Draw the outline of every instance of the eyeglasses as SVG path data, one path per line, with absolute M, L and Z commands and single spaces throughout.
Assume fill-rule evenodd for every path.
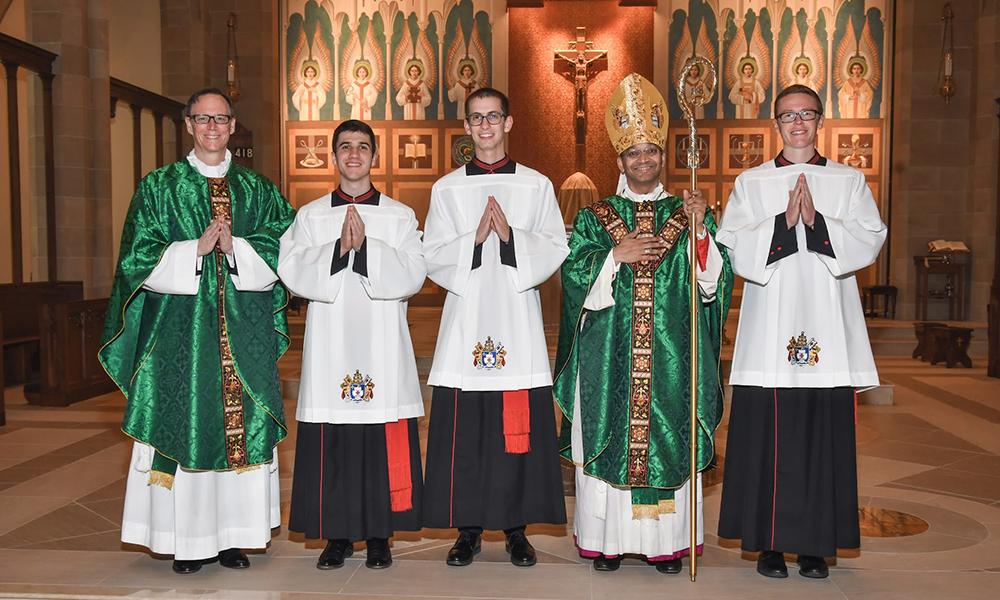
M 204 114 L 192 114 L 189 118 L 195 123 L 201 125 L 205 125 L 214 120 L 215 124 L 224 125 L 229 124 L 233 117 L 228 114 L 218 114 L 214 115 Z
M 481 124 L 484 119 L 491 125 L 499 125 L 507 115 L 496 111 L 492 111 L 485 115 L 478 113 L 472 113 L 466 116 L 466 119 L 470 126 L 477 126 Z
M 641 149 L 636 147 L 628 149 L 622 153 L 623 157 L 630 160 L 635 160 L 644 157 L 651 158 L 657 155 L 661 152 L 660 148 L 654 145 L 651 145 Z
M 820 111 L 813 109 L 805 109 L 798 111 L 787 111 L 779 114 L 776 118 L 782 123 L 793 123 L 797 117 L 803 121 L 811 121 L 816 119 L 821 115 Z

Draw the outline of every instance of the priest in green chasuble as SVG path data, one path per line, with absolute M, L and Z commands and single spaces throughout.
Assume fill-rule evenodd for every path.
M 714 240 L 716 225 L 700 192 L 684 190 L 681 198 L 665 191 L 659 179 L 666 160 L 667 110 L 661 95 L 649 81 L 634 73 L 626 77 L 611 97 L 605 119 L 622 175 L 617 193 L 579 212 L 569 244 L 571 251 L 561 270 L 564 295 L 554 392 L 564 417 L 561 435 L 562 454 L 576 465 L 575 539 L 581 555 L 594 559 L 594 568 L 603 571 L 617 570 L 623 554 L 641 555 L 662 573 L 679 573 L 682 557 L 690 552 L 689 502 L 702 503 L 701 479 L 690 485 L 689 415 L 690 273 L 688 223 L 692 217 L 698 225 L 697 248 L 700 307 L 698 333 L 699 358 L 698 373 L 698 471 L 711 467 L 714 457 L 714 434 L 723 413 L 719 355 L 722 329 L 729 306 L 733 276 L 727 257 Z M 698 547 L 700 551 L 703 528 L 699 509 Z
M 221 90 L 204 89 L 191 96 L 183 114 L 195 147 L 186 159 L 155 170 L 142 179 L 131 202 L 123 228 L 120 252 L 99 359 L 128 400 L 122 430 L 135 440 L 129 468 L 123 517 L 122 541 L 147 547 L 154 553 L 174 556 L 173 570 L 181 574 L 197 572 L 205 562 L 218 560 L 224 567 L 245 568 L 250 564 L 241 548 L 265 548 L 280 520 L 276 445 L 286 434 L 276 362 L 288 345 L 285 311 L 287 293 L 276 275 L 279 238 L 292 221 L 293 209 L 269 180 L 233 162 L 226 145 L 236 126 L 232 103 Z

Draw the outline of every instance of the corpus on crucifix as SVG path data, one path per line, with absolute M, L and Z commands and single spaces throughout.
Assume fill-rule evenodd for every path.
M 592 78 L 598 73 L 607 69 L 607 50 L 594 49 L 594 42 L 588 41 L 585 27 L 576 27 L 576 40 L 571 42 L 567 49 L 556 51 L 554 61 L 556 70 L 573 83 L 575 88 L 575 138 L 577 146 L 577 170 L 582 170 L 582 152 L 586 131 L 586 101 L 587 89 Z

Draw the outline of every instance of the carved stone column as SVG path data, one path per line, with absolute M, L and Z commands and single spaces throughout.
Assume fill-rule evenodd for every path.
M 109 71 L 108 20 L 108 0 L 63 0 L 55 11 L 51 2 L 27 0 L 32 43 L 59 55 L 52 85 L 52 115 L 51 130 L 54 134 L 52 167 L 53 171 L 56 245 L 59 279 L 83 281 L 86 298 L 109 294 L 113 274 L 111 229 L 110 118 L 108 109 Z

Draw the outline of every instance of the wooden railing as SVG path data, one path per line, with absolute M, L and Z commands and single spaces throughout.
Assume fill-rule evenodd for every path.
M 43 96 L 43 122 L 46 219 L 47 274 L 49 282 L 57 279 L 55 219 L 53 104 L 53 65 L 57 55 L 7 35 L 0 34 L 0 62 L 4 67 L 6 75 L 8 130 L 7 150 L 10 175 L 12 274 L 14 284 L 24 282 L 22 243 L 23 236 L 21 216 L 22 208 L 20 166 L 20 140 L 17 72 L 22 68 L 36 73 L 41 80 Z
M 154 118 L 155 156 L 156 167 L 164 166 L 164 147 L 163 124 L 165 118 L 173 122 L 175 133 L 175 151 L 177 161 L 183 157 L 183 104 L 172 99 L 112 77 L 110 81 L 111 118 L 115 118 L 118 101 L 127 103 L 132 113 L 133 145 L 133 172 L 134 182 L 138 184 L 143 174 L 142 167 L 142 137 L 141 116 L 143 109 L 152 112 Z

